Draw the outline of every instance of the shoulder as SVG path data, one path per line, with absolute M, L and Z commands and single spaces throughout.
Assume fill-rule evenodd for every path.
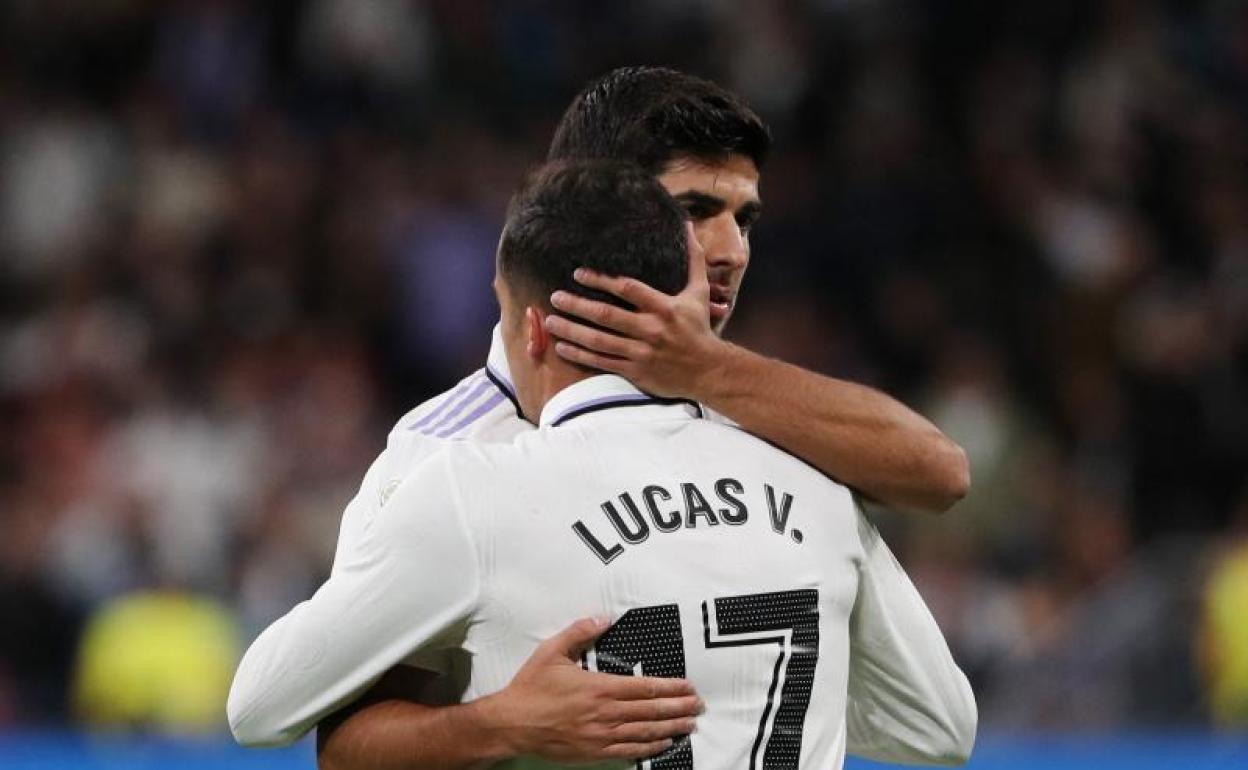
M 467 566 L 474 563 L 475 537 L 471 532 L 461 499 L 460 486 L 453 471 L 452 445 L 448 441 L 444 447 L 430 453 L 408 469 L 392 492 L 382 504 L 363 537 L 357 563 L 383 564 L 404 580 L 416 576 L 412 584 L 423 583 L 427 585 L 430 574 L 445 573 L 464 577 Z
M 485 370 L 481 369 L 467 376 L 453 387 L 412 409 L 396 422 L 388 434 L 385 448 L 369 473 L 376 503 L 383 504 L 396 492 L 406 479 L 428 460 L 443 451 L 449 444 L 510 441 L 516 435 L 530 430 L 531 426 L 519 417 L 506 393 L 489 378 Z
M 413 434 L 434 437 L 454 426 L 463 410 L 474 404 L 486 402 L 497 390 L 483 368 L 471 373 L 449 389 L 425 401 L 409 411 L 398 420 L 391 430 L 391 436 Z
M 498 469 L 510 467 L 520 455 L 515 452 L 510 443 L 481 443 L 469 441 L 441 441 L 431 446 L 404 467 L 396 478 L 395 498 L 401 491 L 406 498 L 415 496 L 431 499 L 436 498 L 444 504 L 457 503 L 464 490 L 487 484 L 493 479 Z
M 493 379 L 486 369 L 478 369 L 445 392 L 426 401 L 404 415 L 392 428 L 386 446 L 399 450 L 423 449 L 450 441 L 480 441 L 484 442 L 507 441 L 531 426 L 521 418 L 508 392 Z
M 398 530 L 406 527 L 419 517 L 449 513 L 457 508 L 457 496 L 454 489 L 455 475 L 452 471 L 451 446 L 450 442 L 443 442 L 403 469 L 401 474 L 393 479 L 379 504 L 378 531 L 391 536 Z

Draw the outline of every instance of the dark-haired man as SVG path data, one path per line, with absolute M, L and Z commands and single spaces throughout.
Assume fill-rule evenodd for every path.
M 724 416 L 802 458 L 864 495 L 900 508 L 943 510 L 966 491 L 967 471 L 964 453 L 932 425 L 889 397 L 853 383 L 823 377 L 726 343 L 717 336 L 731 312 L 749 259 L 749 230 L 760 210 L 759 171 L 771 144 L 763 122 L 734 95 L 709 81 L 664 68 L 633 67 L 616 70 L 592 82 L 574 100 L 559 123 L 550 151 L 551 160 L 607 158 L 640 163 L 687 209 L 703 259 L 690 260 L 691 281 L 676 297 L 648 290 L 641 282 L 590 274 L 583 281 L 626 298 L 633 311 L 569 291 L 557 292 L 551 301 L 562 313 L 547 317 L 552 333 L 565 339 L 555 349 L 570 360 L 623 375 L 647 392 L 694 399 L 704 404 L 707 418 Z M 608 756 L 624 737 L 644 757 L 634 738 L 671 736 L 671 720 L 694 714 L 697 700 L 685 682 L 675 679 L 605 677 L 583 671 L 573 662 L 603 629 L 586 618 L 543 643 L 506 689 L 508 707 L 489 714 L 524 748 L 550 758 L 585 761 Z M 344 515 L 334 569 L 338 573 L 376 514 L 410 468 L 447 441 L 505 442 L 533 426 L 521 417 L 497 328 L 487 365 L 445 393 L 424 403 L 399 420 Z M 318 735 L 323 767 L 415 766 L 421 748 L 439 740 L 458 746 L 473 746 L 458 708 L 433 709 L 411 701 L 447 698 L 447 693 L 413 695 L 438 682 L 421 671 L 453 672 L 467 663 L 453 656 L 414 656 L 388 674 L 353 708 L 326 721 Z M 849 751 L 882 758 L 906 755 L 906 742 L 876 702 L 877 681 L 851 678 L 851 713 Z M 621 724 L 613 721 L 624 704 L 637 702 L 646 708 Z M 594 327 L 572 322 L 574 314 L 595 321 Z
M 759 193 L 760 172 L 769 154 L 772 139 L 764 123 L 738 96 L 708 80 L 664 67 L 620 67 L 588 84 L 563 114 L 551 143 L 548 160 L 611 159 L 637 163 L 653 174 L 687 210 L 706 259 L 706 276 L 674 298 L 649 292 L 638 282 L 587 274 L 585 285 L 619 296 L 639 309 L 632 313 L 563 293 L 553 299 L 557 309 L 594 322 L 609 333 L 553 318 L 552 333 L 572 344 L 560 345 L 560 352 L 576 362 L 625 376 L 649 392 L 693 399 L 802 458 L 868 498 L 899 509 L 934 512 L 949 509 L 969 488 L 969 470 L 964 452 L 926 420 L 882 393 L 850 382 L 823 377 L 731 344 L 719 337 L 734 308 L 750 257 L 749 233 L 763 210 Z
M 555 354 L 547 326 L 552 291 L 587 292 L 573 283 L 573 271 L 586 261 L 601 273 L 640 281 L 664 296 L 676 295 L 688 280 L 686 242 L 693 240 L 680 207 L 651 176 L 636 166 L 606 161 L 554 163 L 535 174 L 513 200 L 498 251 L 495 285 L 501 309 L 500 330 L 520 410 L 540 428 L 496 445 L 451 442 L 412 470 L 375 516 L 354 551 L 316 595 L 267 630 L 243 659 L 231 697 L 231 724 L 243 740 L 291 740 L 413 652 L 466 651 L 474 662 L 461 681 L 469 719 L 488 711 L 538 643 L 572 615 L 610 616 L 617 619 L 586 655 L 586 665 L 601 672 L 690 678 L 707 704 L 696 728 L 688 717 L 668 720 L 679 740 L 619 740 L 607 758 L 654 754 L 651 767 L 839 767 L 846 751 L 850 670 L 883 677 L 904 717 L 876 716 L 908 728 L 914 759 L 964 762 L 975 735 L 974 697 L 923 603 L 846 489 L 805 463 L 736 428 L 704 420 L 698 404 L 646 394 L 623 378 L 570 363 Z M 427 742 L 420 762 L 428 767 L 515 760 L 526 753 L 488 720 L 465 723 L 458 742 Z M 940 732 L 937 742 L 915 736 Z

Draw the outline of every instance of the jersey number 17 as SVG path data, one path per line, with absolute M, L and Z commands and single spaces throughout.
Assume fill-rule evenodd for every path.
M 703 645 L 707 649 L 774 644 L 778 650 L 771 680 L 750 755 L 750 770 L 798 768 L 804 721 L 811 695 L 819 647 L 818 590 L 812 589 L 787 591 L 723 597 L 702 602 Z M 679 609 L 675 603 L 629 609 L 599 640 L 585 658 L 586 666 L 605 673 L 683 678 L 687 669 Z M 677 741 L 668 751 L 649 760 L 651 770 L 693 770 L 693 750 L 687 737 Z

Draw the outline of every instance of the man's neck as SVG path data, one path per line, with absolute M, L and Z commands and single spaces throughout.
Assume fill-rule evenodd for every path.
M 538 372 L 539 391 L 535 414 L 529 416 L 532 421 L 536 423 L 547 403 L 564 389 L 602 373 L 571 365 L 561 358 L 552 349 L 548 351 L 548 359 L 544 361 Z

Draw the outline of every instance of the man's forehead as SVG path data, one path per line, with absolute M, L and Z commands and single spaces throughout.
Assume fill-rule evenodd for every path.
M 657 179 L 671 195 L 678 196 L 687 192 L 696 192 L 716 197 L 735 204 L 758 200 L 759 172 L 752 159 L 745 155 L 733 154 L 721 160 L 689 157 L 678 158 L 670 162 Z

